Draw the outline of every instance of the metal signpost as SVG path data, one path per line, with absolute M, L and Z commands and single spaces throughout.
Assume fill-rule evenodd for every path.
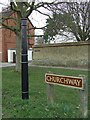
M 21 27 L 22 41 L 22 63 L 21 61 L 22 67 L 22 99 L 29 99 L 28 90 L 28 60 L 27 47 L 27 33 L 26 28 L 27 24 L 26 26 L 27 22 L 27 20 L 28 19 L 24 18 L 22 19 L 21 20 Z

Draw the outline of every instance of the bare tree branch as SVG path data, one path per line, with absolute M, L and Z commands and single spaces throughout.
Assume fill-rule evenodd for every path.
M 42 27 L 35 27 L 29 28 L 26 30 L 38 29 L 43 29 L 41 30 L 46 29 L 44 28 L 48 26 L 46 25 Z
M 10 2 L 10 6 L 11 10 L 13 10 L 15 12 L 20 12 L 20 9 L 17 9 L 17 7 L 14 2 Z
M 41 7 L 44 7 L 46 5 L 51 5 L 55 3 L 57 1 L 52 1 L 54 2 L 40 2 L 35 6 L 35 10 Z
M 36 10 L 36 11 L 45 16 L 49 17 L 51 19 L 50 15 L 49 15 L 38 10 Z
M 27 35 L 28 38 L 37 37 L 43 37 L 45 35 Z
M 15 21 L 15 22 L 19 21 L 15 18 L 11 17 L 2 17 L 1 21 L 2 20 L 3 23 L 5 20 L 10 20 L 10 19 Z
M 87 40 L 88 36 L 89 38 L 88 33 L 88 29 L 90 29 L 89 19 L 90 9 L 89 11 L 90 6 L 90 2 L 79 2 L 81 3 L 75 2 L 71 3 L 65 2 L 67 3 L 62 2 L 61 4 L 61 2 L 57 4 L 58 3 L 56 3 L 50 6 L 48 5 L 49 8 L 52 12 L 54 16 L 53 17 L 54 23 L 57 27 L 57 23 L 58 21 L 58 25 L 62 24 L 60 25 L 65 26 L 65 27 L 64 31 L 65 29 L 69 32 L 72 32 L 75 37 L 76 37 L 77 41 L 83 41 Z M 55 20 L 56 18 L 55 17 L 57 14 L 57 19 L 56 23 Z M 63 27 L 59 27 L 58 29 L 61 30 L 59 29 L 63 29 Z M 55 30 L 55 28 L 52 30 L 55 31 L 57 33 Z M 52 19 L 51 22 L 52 24 Z M 51 34 L 52 36 L 52 33 Z
M 17 33 L 17 29 L 15 27 L 6 25 L 4 23 L 0 22 L 2 24 L 3 28 L 9 29 L 10 30 L 16 33 Z
M 27 17 L 31 14 L 34 9 L 35 0 L 34 0 L 30 6 L 29 5 L 30 8 L 27 12 L 26 18 Z

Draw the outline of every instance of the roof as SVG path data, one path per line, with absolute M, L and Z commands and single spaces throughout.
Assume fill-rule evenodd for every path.
M 2 11 L 0 13 L 0 22 L 2 22 L 2 16 L 5 17 L 11 16 L 13 13 L 13 11 L 11 11 L 10 7 L 8 7 L 4 8 L 6 7 L 2 8 Z
M 8 8 L 3 8 L 1 13 L 2 13 L 3 18 L 5 15 L 5 17 L 8 16 L 12 15 L 12 13 L 15 13 L 9 8 L 11 7 L 6 7 Z

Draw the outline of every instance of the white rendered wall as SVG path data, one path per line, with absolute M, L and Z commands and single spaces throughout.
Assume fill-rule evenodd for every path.
M 11 63 L 13 62 L 13 53 L 14 51 L 16 55 L 16 50 L 9 49 L 8 52 L 8 62 Z M 31 47 L 28 51 L 28 61 L 31 61 L 32 59 L 32 49 Z
M 10 50 L 9 48 L 8 53 L 8 62 L 13 62 L 13 53 L 14 51 L 16 55 L 16 50 Z
M 31 47 L 28 51 L 28 61 L 31 61 L 32 59 L 32 49 Z

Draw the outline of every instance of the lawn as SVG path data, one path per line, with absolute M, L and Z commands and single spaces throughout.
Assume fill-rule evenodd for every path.
M 22 100 L 21 97 L 21 78 L 20 73 L 16 72 L 15 73 L 14 67 L 9 67 L 11 68 L 3 68 L 2 73 L 3 78 L 2 81 L 2 108 L 3 118 L 78 118 L 80 117 L 80 113 L 79 108 L 80 110 L 79 90 L 55 85 L 54 88 L 54 105 L 52 106 L 47 103 L 46 84 L 44 81 L 46 72 L 50 71 L 53 73 L 64 75 L 70 75 L 77 76 L 80 74 L 88 75 L 88 72 L 86 71 L 62 69 L 58 68 L 49 68 L 33 67 L 29 67 L 29 72 L 28 70 L 29 76 L 29 100 Z

